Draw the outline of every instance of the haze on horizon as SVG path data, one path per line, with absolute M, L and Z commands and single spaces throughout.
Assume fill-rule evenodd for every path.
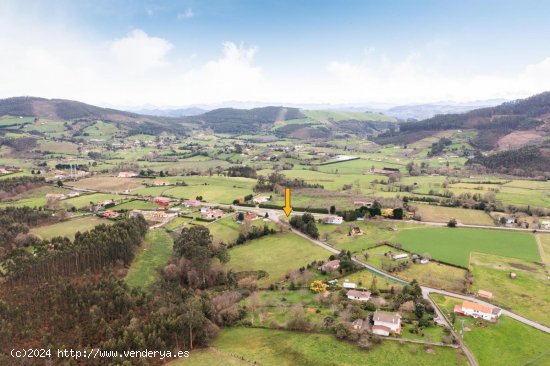
M 241 102 L 304 104 L 379 104 L 392 105 L 448 101 L 463 102 L 491 99 L 515 99 L 550 90 L 550 25 L 546 18 L 550 11 L 550 3 L 537 1 L 465 1 L 459 2 L 421 1 L 346 1 L 342 2 L 320 1 L 161 1 L 21 1 L 8 0 L 0 2 L 0 32 L 8 36 L 0 38 L 0 98 L 24 95 L 71 99 L 104 106 L 181 106 L 197 104 L 221 104 L 228 101 Z

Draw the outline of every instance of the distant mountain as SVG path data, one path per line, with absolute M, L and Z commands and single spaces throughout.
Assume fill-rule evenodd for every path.
M 185 121 L 209 128 L 219 133 L 254 133 L 263 130 L 269 130 L 276 121 L 282 121 L 294 119 L 303 118 L 304 116 L 300 110 L 296 108 L 292 108 L 269 106 L 271 107 L 265 107 L 249 109 L 219 108 L 196 116 L 186 117 Z
M 170 117 L 183 117 L 199 115 L 205 113 L 211 109 L 205 109 L 197 107 L 186 107 L 188 108 L 164 109 L 142 109 L 134 110 L 134 112 L 145 115 L 157 116 Z
M 387 109 L 382 112 L 385 114 L 405 121 L 412 119 L 420 120 L 430 118 L 438 114 L 464 113 L 476 109 L 495 106 L 505 102 L 505 100 L 490 100 L 486 101 L 482 101 L 477 103 L 457 104 L 430 104 L 408 105 L 398 106 Z

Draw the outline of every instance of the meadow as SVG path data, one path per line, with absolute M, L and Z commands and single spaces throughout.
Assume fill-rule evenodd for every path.
M 237 246 L 229 250 L 230 259 L 228 266 L 237 272 L 244 271 L 258 271 L 262 270 L 267 272 L 268 276 L 257 281 L 260 286 L 265 286 L 272 283 L 276 283 L 284 279 L 284 275 L 290 271 L 296 270 L 315 260 L 326 260 L 330 253 L 326 251 L 305 239 L 291 233 L 281 233 L 279 234 L 271 235 L 250 241 L 242 245 Z
M 541 366 L 550 364 L 550 350 L 548 346 L 550 342 L 550 335 L 502 315 L 496 323 L 489 323 L 468 317 L 457 316 L 455 327 L 459 331 L 463 319 L 465 330 L 464 341 L 474 355 L 480 366 L 519 366 L 528 365 Z M 436 294 L 431 294 L 432 298 L 449 318 L 455 304 L 461 303 L 462 301 Z
M 533 261 L 540 261 L 540 257 L 535 240 L 531 233 L 511 232 L 501 230 L 462 228 L 416 228 L 399 232 L 396 240 L 403 245 L 403 248 L 416 253 L 429 253 L 433 258 L 468 268 L 471 252 L 479 252 Z
M 67 182 L 67 185 L 72 186 L 79 188 L 86 189 L 101 191 L 114 192 L 120 193 L 129 190 L 133 190 L 142 187 L 142 179 L 136 178 L 119 178 L 112 176 L 95 176 L 93 177 L 85 178 L 75 182 Z
M 420 204 L 416 203 L 412 205 L 417 208 L 416 214 L 420 216 L 422 221 L 433 222 L 448 222 L 451 218 L 455 218 L 458 222 L 464 224 L 495 226 L 493 219 L 488 214 L 483 211 L 477 210 L 432 205 Z
M 173 240 L 169 234 L 164 229 L 155 229 L 148 232 L 143 243 L 129 269 L 125 279 L 126 283 L 132 287 L 139 287 L 146 288 L 152 284 L 158 277 L 157 268 L 162 267 L 167 263 L 172 253 Z
M 550 326 L 550 283 L 544 266 L 523 260 L 478 253 L 472 253 L 470 265 L 474 279 L 472 291 L 476 292 L 480 289 L 492 291 L 494 298 L 491 302 L 511 310 L 532 320 L 540 322 Z M 513 271 L 517 276 L 514 280 L 508 275 Z
M 98 225 L 103 224 L 111 225 L 112 221 L 95 216 L 83 216 L 49 225 L 36 227 L 30 230 L 32 233 L 46 240 L 58 236 L 67 237 L 74 240 L 74 235 L 78 232 L 83 232 L 88 231 Z
M 460 351 L 452 348 L 444 347 L 430 347 L 434 352 L 427 353 L 422 345 L 385 341 L 369 350 L 363 350 L 352 344 L 339 341 L 332 335 L 318 334 L 304 334 L 285 331 L 248 328 L 229 328 L 222 331 L 214 342 L 212 352 L 221 353 L 221 357 L 209 365 L 225 365 L 225 360 L 228 355 L 243 359 L 250 364 L 254 363 L 269 366 L 324 366 L 371 365 L 384 366 L 407 365 L 424 366 L 447 365 L 467 365 L 467 361 Z M 200 365 L 207 364 L 202 360 L 195 361 L 193 351 L 188 359 L 180 359 L 170 366 Z M 209 361 L 214 361 L 213 357 L 199 353 L 199 357 L 203 357 Z

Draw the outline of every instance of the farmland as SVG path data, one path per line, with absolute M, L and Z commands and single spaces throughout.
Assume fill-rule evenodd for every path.
M 230 257 L 229 267 L 238 272 L 243 271 L 266 271 L 268 275 L 257 282 L 261 286 L 281 281 L 286 273 L 290 271 L 295 270 L 310 263 L 315 260 L 325 260 L 328 255 L 326 251 L 318 247 L 306 240 L 296 235 L 290 233 L 270 235 L 233 248 L 229 251 Z
M 466 224 L 481 225 L 494 226 L 494 222 L 489 215 L 482 211 L 476 210 L 458 208 L 437 206 L 433 205 L 418 204 L 414 206 L 417 208 L 416 214 L 422 218 L 422 221 L 435 222 L 448 222 L 451 218 L 455 218 L 459 223 Z
M 73 238 L 76 232 L 85 232 L 100 224 L 111 224 L 111 221 L 94 216 L 84 216 L 60 222 L 50 225 L 33 228 L 31 232 L 43 239 L 50 239 L 57 236 Z
M 550 292 L 548 288 L 550 284 L 544 267 L 539 264 L 523 260 L 496 256 L 487 254 L 473 253 L 470 264 L 474 278 L 473 288 L 474 292 L 480 289 L 491 291 L 494 297 L 492 302 L 531 319 L 550 325 Z M 513 279 L 509 278 L 512 271 L 517 277 Z
M 149 232 L 146 237 L 143 245 L 138 252 L 134 261 L 129 269 L 125 279 L 129 286 L 134 287 L 141 287 L 146 288 L 154 282 L 158 278 L 157 268 L 161 267 L 166 264 L 172 252 L 172 239 L 168 233 L 161 229 L 157 229 Z
M 495 325 L 467 317 L 458 317 L 454 327 L 460 329 L 462 320 L 464 320 L 465 332 L 464 339 L 481 366 L 520 365 L 532 364 L 537 365 L 547 365 L 550 361 L 550 354 L 547 346 L 550 342 L 550 335 L 539 331 L 505 316 L 501 316 Z M 431 295 L 434 300 L 443 310 L 446 315 L 450 316 L 452 309 L 459 301 L 440 295 Z
M 213 345 L 214 349 L 222 353 L 222 357 L 229 354 L 236 355 L 249 362 L 256 362 L 266 366 L 293 365 L 301 365 L 305 366 L 314 365 L 329 366 L 344 365 L 371 364 L 392 366 L 402 364 L 408 364 L 421 366 L 442 365 L 467 365 L 465 357 L 453 348 L 434 347 L 434 353 L 427 354 L 421 345 L 408 344 L 402 345 L 397 342 L 385 342 L 368 350 L 363 350 L 353 345 L 335 340 L 332 336 L 319 334 L 301 334 L 283 331 L 259 329 L 235 328 L 223 331 Z M 175 366 L 188 365 L 195 365 L 192 352 L 188 360 L 183 359 L 174 363 Z M 223 357 L 217 365 L 222 365 Z M 211 356 L 201 356 L 206 358 Z
M 434 258 L 450 263 L 465 267 L 469 265 L 471 252 L 478 252 L 534 261 L 541 261 L 533 235 L 528 233 L 508 232 L 496 230 L 461 228 L 420 228 L 418 229 L 404 230 L 398 234 L 397 241 L 402 244 L 405 249 L 418 253 L 428 253 Z

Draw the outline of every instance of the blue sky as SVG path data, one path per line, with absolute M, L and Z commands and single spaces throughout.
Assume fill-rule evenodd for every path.
M 225 101 L 258 101 L 266 103 L 329 103 L 388 104 L 419 103 L 445 100 L 466 101 L 497 98 L 518 98 L 550 89 L 550 2 L 539 1 L 260 1 L 17 1 L 5 0 L 0 2 L 0 31 L 14 36 L 0 38 L 0 49 L 5 56 L 0 59 L 0 96 L 31 95 L 77 99 L 96 104 L 135 106 L 144 105 L 171 106 L 221 103 Z

